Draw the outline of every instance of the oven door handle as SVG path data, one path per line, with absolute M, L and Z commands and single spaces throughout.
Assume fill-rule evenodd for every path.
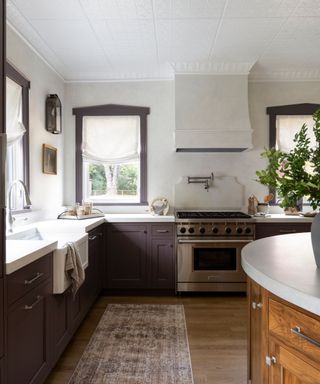
M 226 239 L 222 240 L 221 239 L 207 240 L 185 240 L 179 239 L 178 242 L 179 243 L 181 244 L 186 243 L 190 244 L 195 243 L 233 243 L 249 243 L 253 241 L 254 240 L 230 240 Z

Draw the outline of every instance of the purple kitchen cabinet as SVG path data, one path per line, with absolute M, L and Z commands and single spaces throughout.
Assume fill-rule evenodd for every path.
M 43 382 L 50 370 L 50 355 L 49 330 L 49 320 L 48 312 L 49 302 L 49 297 L 52 291 L 52 281 L 46 281 L 22 297 L 11 306 L 8 311 L 7 361 L 7 382 L 17 384 L 39 384 Z
M 106 246 L 107 250 L 106 265 L 106 289 L 144 289 L 147 284 L 147 252 L 148 226 L 144 224 L 116 224 L 107 226 L 107 233 Z
M 0 279 L 0 323 L 0 359 L 4 354 L 4 283 L 3 279 Z M 1 384 L 1 380 L 0 382 Z
M 103 287 L 109 290 L 116 291 L 129 290 L 132 292 L 135 290 L 145 291 L 158 290 L 175 290 L 175 268 L 174 235 L 174 225 L 170 223 L 121 223 L 119 224 L 106 224 L 106 242 L 105 265 L 105 275 Z
M 50 300 L 50 315 L 52 324 L 51 339 L 51 344 L 52 348 L 51 352 L 52 356 L 52 366 L 57 362 L 60 356 L 69 342 L 71 337 L 69 331 L 68 324 L 69 326 L 68 313 L 68 302 L 69 304 L 68 296 L 69 298 L 68 292 L 63 292 L 65 293 L 59 294 L 51 295 Z
M 173 239 L 151 239 L 151 274 L 150 287 L 153 289 L 164 289 L 175 290 L 175 263 L 174 250 Z
M 256 223 L 255 228 L 255 238 L 258 239 L 267 237 L 271 236 L 287 234 L 294 233 L 306 232 L 310 232 L 311 228 L 311 222 L 297 223 L 291 223 L 285 222 L 287 223 Z
M 81 292 L 82 298 L 81 298 L 83 310 L 87 312 L 100 294 L 102 287 L 102 263 L 103 241 L 103 226 L 99 226 L 99 227 L 93 230 L 88 233 L 89 244 L 88 247 L 89 255 L 89 259 L 88 266 L 85 271 L 86 277 L 84 284 L 81 288 Z

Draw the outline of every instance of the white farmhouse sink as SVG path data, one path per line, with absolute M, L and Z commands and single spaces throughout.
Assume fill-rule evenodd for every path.
M 6 239 L 9 241 L 30 240 L 54 240 L 58 242 L 56 250 L 53 253 L 53 293 L 58 294 L 62 293 L 70 286 L 71 282 L 65 271 L 65 264 L 67 252 L 67 242 L 74 242 L 78 247 L 83 267 L 85 269 L 88 265 L 88 235 L 83 233 L 56 233 L 53 231 L 47 232 L 35 227 L 26 230 L 7 235 Z

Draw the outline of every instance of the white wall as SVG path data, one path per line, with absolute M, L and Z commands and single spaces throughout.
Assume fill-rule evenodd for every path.
M 86 106 L 112 103 L 151 107 L 151 112 L 148 118 L 148 194 L 149 202 L 152 198 L 165 195 L 174 206 L 174 199 L 173 186 L 181 176 L 208 175 L 212 172 L 218 175 L 236 176 L 239 182 L 244 185 L 243 209 L 247 208 L 247 197 L 254 192 L 261 200 L 268 190 L 255 181 L 255 171 L 265 166 L 259 155 L 268 144 L 268 117 L 266 113 L 266 106 L 280 105 L 305 102 L 320 103 L 320 82 L 254 83 L 249 83 L 249 108 L 252 127 L 254 131 L 253 138 L 253 149 L 243 153 L 175 153 L 173 137 L 175 120 L 174 111 L 174 81 L 164 81 L 162 82 L 74 83 L 66 84 L 65 131 L 65 144 L 66 148 L 65 165 L 65 203 L 70 204 L 74 203 L 75 197 L 74 159 L 75 123 L 71 108 Z
M 34 51 L 9 27 L 7 29 L 7 60 L 29 80 L 31 84 L 29 96 L 30 132 L 30 190 L 32 203 L 34 209 L 52 210 L 59 209 L 63 201 L 63 175 L 64 171 L 63 158 L 63 135 L 53 135 L 45 130 L 45 102 L 47 94 L 52 93 L 58 94 L 63 106 L 64 104 L 64 82 L 48 65 L 44 63 Z M 50 144 L 58 149 L 57 170 L 57 175 L 48 175 L 42 173 L 42 143 Z
M 89 83 L 70 83 L 64 84 L 60 77 L 45 64 L 12 30 L 8 27 L 7 42 L 8 59 L 31 81 L 30 98 L 30 146 L 31 196 L 34 207 L 48 210 L 66 204 L 73 204 L 75 200 L 75 121 L 71 108 L 111 103 L 151 107 L 151 112 L 148 118 L 148 200 L 158 196 L 166 196 L 174 206 L 174 184 L 183 176 L 208 175 L 212 172 L 216 175 L 236 176 L 239 182 L 244 185 L 243 209 L 246 209 L 247 197 L 253 193 L 261 199 L 268 190 L 255 181 L 255 170 L 261 169 L 264 165 L 259 155 L 268 143 L 268 117 L 266 113 L 266 107 L 270 106 L 309 102 L 320 103 L 320 82 L 281 82 L 249 83 L 249 109 L 253 135 L 253 149 L 247 152 L 237 153 L 175 153 L 173 137 L 175 125 L 175 81 L 152 81 Z M 63 135 L 52 135 L 45 130 L 45 98 L 48 93 L 57 93 L 62 101 L 64 118 Z M 46 175 L 42 173 L 42 146 L 43 142 L 58 147 L 58 176 Z

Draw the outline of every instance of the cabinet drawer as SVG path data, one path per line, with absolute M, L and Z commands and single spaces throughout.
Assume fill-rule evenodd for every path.
M 269 302 L 269 330 L 270 334 L 280 339 L 289 346 L 308 356 L 313 360 L 320 362 L 320 336 L 319 319 L 316 319 L 274 300 L 270 299 Z
M 311 228 L 311 222 L 305 223 L 256 223 L 255 234 L 256 239 L 258 239 L 271 236 L 287 234 L 293 233 L 310 232 Z
M 151 224 L 151 236 L 154 237 L 170 237 L 172 236 L 174 231 L 173 232 L 174 227 L 173 224 Z
M 40 283 L 51 277 L 52 273 L 52 253 L 42 258 L 9 275 L 8 276 L 8 306 L 14 302 L 32 289 Z

